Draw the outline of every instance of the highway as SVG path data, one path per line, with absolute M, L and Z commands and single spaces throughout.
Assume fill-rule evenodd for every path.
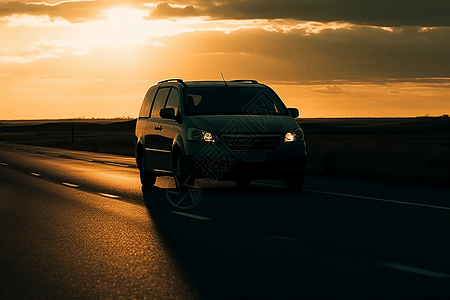
M 307 176 L 302 192 L 286 192 L 281 181 L 254 181 L 249 188 L 237 188 L 233 182 L 214 182 L 207 180 L 196 180 L 197 190 L 184 194 L 176 193 L 172 177 L 158 177 L 155 187 L 142 187 L 133 157 L 0 143 L 0 299 L 368 299 L 450 299 L 450 192 L 449 188 L 363 180 Z

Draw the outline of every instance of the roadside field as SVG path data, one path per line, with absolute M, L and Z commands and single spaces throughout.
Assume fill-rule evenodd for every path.
M 450 118 L 362 118 L 348 119 L 302 119 L 300 123 L 305 132 L 308 155 L 308 174 L 340 177 L 376 179 L 436 184 L 450 186 Z
M 298 120 L 305 133 L 308 155 L 307 174 L 339 177 L 376 179 L 424 184 L 434 184 L 450 186 L 450 118 L 357 118 L 323 119 L 302 119 Z M 120 121 L 114 120 L 85 120 L 76 122 L 67 120 L 55 122 L 41 121 L 22 121 L 22 124 L 0 120 L 0 140 L 17 143 L 127 155 L 134 155 L 135 138 L 134 134 L 135 120 Z
M 49 120 L 37 121 L 0 121 L 0 140 L 23 144 L 52 147 L 117 154 L 126 155 L 134 155 L 134 144 L 135 142 L 134 131 L 136 120 L 118 120 L 114 119 L 106 120 L 102 119 L 98 120 L 61 120 L 53 121 Z

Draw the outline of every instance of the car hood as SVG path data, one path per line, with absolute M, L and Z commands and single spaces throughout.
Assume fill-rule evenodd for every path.
M 207 130 L 210 130 L 218 134 L 229 133 L 284 133 L 290 130 L 298 129 L 298 126 L 294 119 L 290 116 L 280 116 L 258 115 L 199 115 L 197 116 L 187 116 L 196 128 Z

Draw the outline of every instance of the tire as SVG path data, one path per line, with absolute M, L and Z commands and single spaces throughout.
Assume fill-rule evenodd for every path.
M 156 181 L 156 175 L 146 171 L 145 166 L 145 160 L 143 156 L 141 159 L 141 164 L 139 169 L 140 171 L 140 180 L 142 185 L 145 186 L 154 186 L 154 185 Z
M 249 186 L 252 180 L 249 178 L 240 178 L 236 180 L 235 181 L 235 182 L 237 186 L 237 187 L 241 188 L 245 188 Z
M 184 167 L 181 154 L 176 152 L 175 154 L 173 166 L 174 170 L 173 171 L 176 188 L 180 191 L 185 191 L 189 189 L 189 187 L 195 186 L 194 185 L 195 181 L 195 177 L 191 174 L 189 172 L 185 171 L 185 167 Z
M 302 189 L 304 180 L 304 173 L 300 173 L 302 174 L 295 175 L 288 177 L 284 178 L 283 181 L 285 189 L 289 191 L 299 191 Z

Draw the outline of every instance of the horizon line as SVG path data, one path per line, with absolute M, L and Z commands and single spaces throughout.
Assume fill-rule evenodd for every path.
M 300 117 L 295 119 L 404 119 L 427 118 L 448 118 L 450 114 L 442 114 L 444 115 L 432 116 L 428 115 L 420 116 L 364 116 L 350 116 L 328 117 Z M 67 118 L 51 118 L 21 119 L 0 119 L 0 122 L 5 121 L 77 121 L 100 120 L 135 120 L 139 118 L 133 117 L 127 116 L 129 117 L 112 117 L 108 118 L 94 117 L 89 118 L 85 117 Z

